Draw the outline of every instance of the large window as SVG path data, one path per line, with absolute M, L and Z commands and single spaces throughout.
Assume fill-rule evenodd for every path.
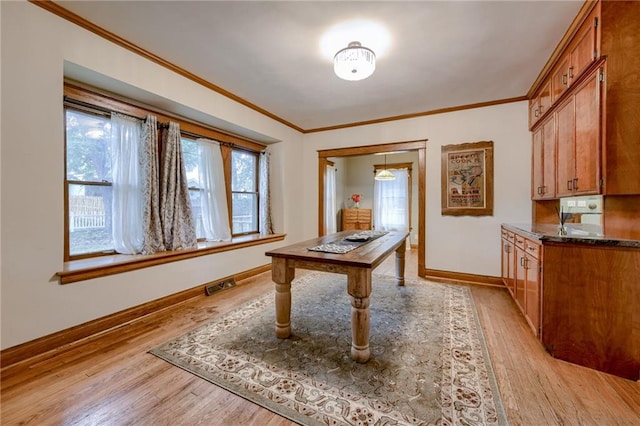
M 65 84 L 65 216 L 65 260 L 118 253 L 137 252 L 122 250 L 118 244 L 120 234 L 131 235 L 132 226 L 143 228 L 145 224 L 141 222 L 124 223 L 130 217 L 125 205 L 116 198 L 128 184 L 121 182 L 118 172 L 143 163 L 140 159 L 120 168 L 116 147 L 121 147 L 122 143 L 114 145 L 112 139 L 118 128 L 112 120 L 113 112 L 140 119 L 142 129 L 148 114 L 157 117 L 159 154 L 162 158 L 163 135 L 169 122 L 178 122 L 181 133 L 182 154 L 197 240 L 228 241 L 229 236 L 259 233 L 259 155 L 265 146 L 172 116 L 168 116 L 73 86 Z M 203 150 L 201 138 L 213 141 L 220 155 L 212 161 L 210 151 Z M 224 202 L 212 200 L 211 193 L 215 190 L 220 198 L 219 187 L 211 182 L 222 182 Z M 213 169 L 223 172 L 213 181 L 205 177 L 213 175 L 209 166 L 216 163 Z M 149 179 L 142 168 L 133 173 L 140 173 L 140 179 Z M 228 223 L 220 224 L 220 215 L 230 219 Z M 132 142 L 125 141 L 123 146 L 130 147 Z M 140 194 L 141 201 L 149 194 Z M 140 141 L 143 148 L 142 136 L 136 136 Z M 160 157 L 158 167 L 162 166 Z M 149 231 L 140 229 L 141 233 Z M 163 178 L 161 170 L 159 178 Z
M 258 232 L 258 165 L 258 153 L 237 149 L 233 149 L 232 154 L 232 221 L 232 235 L 238 235 Z
M 111 134 L 110 116 L 66 108 L 65 112 L 66 126 L 66 191 L 68 238 L 68 255 L 75 256 L 91 253 L 112 253 L 114 249 L 112 234 L 112 218 L 111 214 L 112 188 L 110 141 Z

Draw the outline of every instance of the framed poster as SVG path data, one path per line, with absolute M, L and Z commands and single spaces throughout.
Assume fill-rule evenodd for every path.
M 493 214 L 493 141 L 482 141 L 480 142 L 441 146 L 441 150 L 442 172 L 441 170 L 442 215 L 453 215 L 460 216 L 464 215 L 481 216 Z

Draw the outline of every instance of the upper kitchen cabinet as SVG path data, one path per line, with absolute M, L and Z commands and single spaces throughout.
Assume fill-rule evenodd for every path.
M 530 112 L 529 113 L 529 117 L 530 127 L 533 127 L 542 116 L 550 109 L 551 105 L 551 82 L 547 81 L 542 87 L 534 98 L 531 99 L 529 103 Z
M 640 114 L 637 109 L 640 104 L 640 2 L 598 2 L 586 3 L 565 37 L 531 90 L 530 106 L 536 105 L 532 112 L 541 105 L 542 94 L 549 91 L 550 107 L 544 108 L 531 118 L 533 137 L 533 163 L 532 199 L 536 200 L 583 194 L 626 195 L 639 195 L 640 190 Z M 545 148 L 545 138 L 554 138 L 556 158 L 554 165 L 556 191 L 544 193 L 545 180 L 540 178 L 549 160 Z M 553 126 L 553 130 L 544 127 Z
M 606 72 L 604 76 L 603 111 L 602 129 L 603 139 L 603 181 L 604 185 L 603 193 L 607 195 L 625 195 L 640 194 L 640 21 L 640 2 L 608 2 L 602 2 L 600 30 L 602 56 L 606 56 Z
M 565 196 L 595 194 L 600 193 L 600 160 L 601 156 L 600 117 L 601 80 L 604 74 L 602 68 L 597 68 L 571 92 L 570 96 L 564 99 L 556 110 L 557 142 L 556 195 L 560 197 Z
M 555 116 L 552 114 L 545 118 L 543 122 L 536 129 L 533 134 L 532 179 L 532 200 L 554 199 L 556 195 L 556 146 L 555 123 Z
M 582 73 L 600 56 L 599 35 L 598 31 L 601 11 L 599 2 L 587 17 L 574 37 L 568 47 L 566 54 L 568 67 L 565 69 L 567 77 L 567 82 L 569 87 L 573 84 Z

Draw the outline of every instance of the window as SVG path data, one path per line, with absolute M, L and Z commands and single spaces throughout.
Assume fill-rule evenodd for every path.
M 253 233 L 258 233 L 258 227 L 258 153 L 239 149 L 233 149 L 231 162 L 232 178 L 231 192 L 232 194 L 232 234 L 237 235 Z
M 204 239 L 204 229 L 202 213 L 201 196 L 203 189 L 199 174 L 200 152 L 197 141 L 191 139 L 183 138 L 181 139 L 182 145 L 182 150 L 185 166 L 188 183 L 189 193 L 194 220 L 196 227 L 196 235 L 199 241 Z
M 68 261 L 93 256 L 109 255 L 117 253 L 137 253 L 142 249 L 135 246 L 122 248 L 122 236 L 132 236 L 132 230 L 140 228 L 140 242 L 144 239 L 144 219 L 141 210 L 133 211 L 128 198 L 122 202 L 123 209 L 118 208 L 118 193 L 130 198 L 131 193 L 123 193 L 120 188 L 132 188 L 131 184 L 118 174 L 118 170 L 130 170 L 129 166 L 119 168 L 111 162 L 118 156 L 116 147 L 131 147 L 131 143 L 122 139 L 112 140 L 120 128 L 116 123 L 121 115 L 126 120 L 141 120 L 149 114 L 158 119 L 159 144 L 168 122 L 180 124 L 182 151 L 189 195 L 197 239 L 201 241 L 228 241 L 233 236 L 259 233 L 259 158 L 264 146 L 213 129 L 137 106 L 123 100 L 115 99 L 65 83 L 64 113 L 65 117 L 65 235 L 64 260 Z M 200 138 L 214 141 L 220 155 L 214 161 L 216 171 L 223 171 L 212 180 L 207 178 L 212 173 L 206 166 L 211 163 L 211 152 L 204 150 Z M 213 189 L 226 202 L 216 201 L 207 203 Z M 232 225 L 220 225 L 220 216 L 228 219 Z M 135 221 L 129 211 L 136 217 L 140 212 L 140 222 Z M 134 158 L 131 165 L 143 163 Z M 147 196 L 140 190 L 140 200 Z M 135 132 L 122 131 L 126 136 Z M 142 142 L 141 134 L 134 137 Z
M 104 114 L 65 108 L 66 130 L 66 177 L 65 182 L 68 232 L 67 236 L 68 256 L 75 256 L 96 253 L 113 252 L 111 204 L 112 200 L 112 181 L 110 143 L 111 131 L 110 117 Z
M 374 180 L 374 226 L 376 230 L 389 230 L 409 231 L 411 219 L 410 213 L 411 199 L 411 183 L 410 179 L 411 169 L 407 168 L 394 168 L 394 166 L 384 167 L 391 171 L 395 176 L 395 180 Z M 380 168 L 376 166 L 374 173 Z

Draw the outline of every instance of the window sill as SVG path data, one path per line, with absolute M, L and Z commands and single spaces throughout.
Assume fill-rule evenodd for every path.
M 176 261 L 258 245 L 284 240 L 286 234 L 280 234 L 264 235 L 254 234 L 251 235 L 233 238 L 232 242 L 200 242 L 197 249 L 192 249 L 158 253 L 151 255 L 115 255 L 90 258 L 65 262 L 63 270 L 56 273 L 60 280 L 60 284 L 66 284 L 135 270 Z

